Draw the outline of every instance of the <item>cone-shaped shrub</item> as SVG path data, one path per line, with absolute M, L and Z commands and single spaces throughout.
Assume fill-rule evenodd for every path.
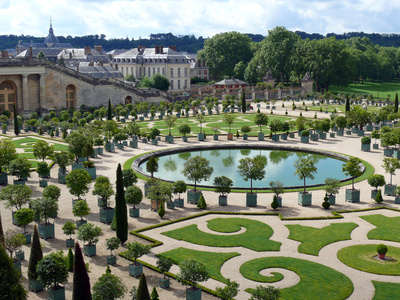
M 158 211 L 158 215 L 160 216 L 161 220 L 165 214 L 165 212 L 164 203 L 162 202 L 161 201 L 160 206 Z
M 206 209 L 207 207 L 207 205 L 204 198 L 203 194 L 201 194 L 200 199 L 199 199 L 197 207 L 201 209 Z
M 151 300 L 149 292 L 145 275 L 142 272 L 140 279 L 137 292 L 137 300 Z
M 157 291 L 155 286 L 154 288 L 153 286 L 153 289 L 151 295 L 151 300 L 159 300 L 159 296 Z
M 1 215 L 0 213 L 0 246 L 1 244 L 4 248 L 4 234 L 2 226 Z
M 75 244 L 75 258 L 74 263 L 73 286 L 73 293 L 72 300 L 88 300 L 92 299 L 90 284 L 90 280 L 87 271 L 86 267 L 80 246 L 77 241 Z
M 73 271 L 74 261 L 74 255 L 72 251 L 72 247 L 71 249 L 70 247 L 67 255 L 67 270 L 71 272 Z
M 117 170 L 116 185 L 116 204 L 115 213 L 116 235 L 120 240 L 122 245 L 127 239 L 128 231 L 127 208 L 123 183 L 123 176 L 121 166 L 119 163 Z
M 16 136 L 18 136 L 20 132 L 20 130 L 18 120 L 18 115 L 17 113 L 15 104 L 13 105 L 14 111 L 14 132 Z
M 382 193 L 381 195 L 381 190 L 378 190 L 378 192 L 375 198 L 375 200 L 378 204 L 379 203 L 383 202 Z
M 38 276 L 36 270 L 37 263 L 41 260 L 42 260 L 43 256 L 42 248 L 40 242 L 39 236 L 38 229 L 37 225 L 35 225 L 34 228 L 31 250 L 30 254 L 28 270 L 28 278 L 30 279 L 34 279 L 36 280 Z
M 276 195 L 274 195 L 273 200 L 271 204 L 271 207 L 274 209 L 272 210 L 276 210 L 279 206 L 279 203 L 278 203 Z

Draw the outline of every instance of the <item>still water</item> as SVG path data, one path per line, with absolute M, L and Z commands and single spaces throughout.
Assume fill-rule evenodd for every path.
M 233 186 L 237 188 L 250 188 L 250 180 L 246 182 L 241 177 L 237 170 L 238 161 L 245 157 L 254 157 L 260 155 L 264 158 L 267 163 L 265 168 L 266 174 L 263 180 L 257 181 L 253 181 L 253 188 L 268 188 L 271 180 L 279 180 L 286 187 L 303 186 L 303 180 L 299 179 L 295 172 L 294 164 L 297 159 L 301 157 L 311 157 L 315 163 L 318 172 L 314 174 L 314 180 L 306 179 L 306 185 L 323 184 L 325 179 L 329 177 L 335 178 L 341 180 L 347 177 L 342 171 L 343 161 L 330 157 L 312 153 L 277 150 L 229 149 L 215 149 L 211 150 L 191 151 L 162 156 L 158 157 L 159 171 L 153 175 L 155 177 L 172 181 L 183 180 L 188 184 L 195 184 L 187 180 L 185 176 L 181 172 L 187 159 L 198 155 L 203 157 L 210 161 L 210 166 L 214 168 L 211 178 L 207 181 L 196 182 L 199 185 L 206 185 L 213 186 L 214 178 L 223 175 L 228 177 L 233 180 Z M 149 175 L 146 171 L 146 163 L 142 163 L 139 168 L 144 172 Z

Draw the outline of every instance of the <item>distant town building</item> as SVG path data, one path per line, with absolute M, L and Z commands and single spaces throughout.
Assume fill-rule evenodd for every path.
M 233 77 L 230 79 L 225 79 L 218 82 L 214 84 L 215 89 L 235 89 L 244 88 L 249 85 L 248 84 L 248 83 L 238 79 L 236 79 Z
M 187 56 L 189 57 L 191 63 L 190 70 L 190 76 L 191 78 L 196 77 L 202 79 L 209 80 L 209 69 L 206 65 L 204 60 L 198 60 L 196 54 L 189 54 L 188 52 Z

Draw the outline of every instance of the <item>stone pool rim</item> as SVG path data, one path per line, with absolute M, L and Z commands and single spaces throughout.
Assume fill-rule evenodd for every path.
M 147 161 L 151 156 L 158 157 L 173 154 L 192 151 L 210 150 L 239 149 L 268 150 L 276 150 L 300 152 L 322 155 L 340 160 L 347 163 L 351 156 L 340 153 L 332 152 L 327 150 L 306 148 L 297 146 L 281 145 L 239 144 L 232 144 L 224 145 L 197 145 L 164 149 L 145 153 L 135 159 L 131 166 L 134 171 L 147 178 L 150 178 L 148 174 L 140 170 L 139 166 Z M 305 186 L 301 185 L 302 186 L 284 186 L 284 190 L 301 189 Z M 197 188 L 208 188 L 212 189 L 216 186 L 197 184 Z M 232 189 L 245 191 L 251 189 L 248 187 L 232 187 Z M 326 185 L 322 183 L 321 184 L 307 185 L 306 188 L 321 187 Z M 271 190 L 271 187 L 255 188 L 252 189 L 257 191 L 267 190 Z M 173 183 L 174 181 L 153 176 L 153 178 L 167 182 Z M 353 179 L 353 177 L 348 177 L 338 181 L 343 182 L 348 181 Z M 361 172 L 364 173 L 366 169 L 363 163 L 361 163 Z M 188 187 L 193 184 L 188 183 Z

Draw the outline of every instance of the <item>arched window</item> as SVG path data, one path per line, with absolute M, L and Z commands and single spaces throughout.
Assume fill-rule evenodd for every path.
M 66 107 L 67 109 L 71 107 L 75 107 L 76 103 L 75 86 L 73 85 L 68 85 L 66 89 Z
M 132 102 L 132 97 L 131 96 L 127 96 L 125 99 L 125 105 L 133 103 Z
M 15 88 L 14 84 L 8 81 L 3 81 L 0 85 L 0 113 L 1 113 L 5 110 L 9 110 L 12 114 L 13 117 L 14 107 L 14 103 L 16 106 L 16 99 Z

